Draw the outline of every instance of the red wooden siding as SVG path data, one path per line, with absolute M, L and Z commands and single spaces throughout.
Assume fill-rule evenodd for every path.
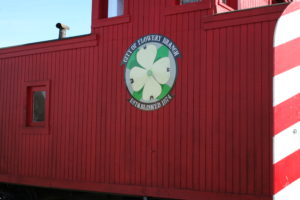
M 75 49 L 62 52 L 54 52 L 46 54 L 38 54 L 19 57 L 12 59 L 1 60 L 1 65 L 4 70 L 1 74 L 1 95 L 6 101 L 1 105 L 6 105 L 1 115 L 1 120 L 3 124 L 1 131 L 1 137 L 6 137 L 2 140 L 5 150 L 1 152 L 3 156 L 12 159 L 7 161 L 3 170 L 16 175 L 38 177 L 52 177 L 52 178 L 72 180 L 70 173 L 82 174 L 77 170 L 83 170 L 84 166 L 78 165 L 76 156 L 86 159 L 83 155 L 84 150 L 92 146 L 87 144 L 94 141 L 93 137 L 81 135 L 78 133 L 84 133 L 91 134 L 92 120 L 87 119 L 95 118 L 92 114 L 95 105 L 92 101 L 93 91 L 95 87 L 93 83 L 95 76 L 93 73 L 93 59 L 95 58 L 93 49 L 86 49 Z M 26 99 L 23 94 L 25 94 L 25 81 L 40 81 L 43 80 L 51 80 L 50 93 L 50 131 L 49 135 L 39 135 L 28 132 L 22 133 L 23 122 L 25 119 L 23 115 L 23 103 Z M 89 121 L 85 123 L 81 122 L 84 117 Z M 78 143 L 75 139 L 86 143 Z M 89 69 L 82 66 L 90 66 Z M 73 136 L 78 134 L 78 138 Z M 85 160 L 80 160 L 79 164 Z M 77 146 L 81 148 L 74 148 Z
M 268 36 L 274 32 L 274 21 L 268 19 L 273 17 L 271 9 L 270 12 L 265 12 L 264 20 L 250 15 L 251 11 L 245 11 L 226 16 L 226 14 L 208 19 L 207 30 L 207 73 L 206 88 L 210 90 L 206 93 L 208 105 L 206 106 L 209 116 L 205 118 L 214 123 L 209 130 L 212 134 L 208 135 L 212 150 L 209 157 L 207 169 L 212 168 L 211 175 L 212 179 L 207 181 L 212 189 L 216 189 L 223 192 L 245 193 L 270 195 L 272 187 L 271 182 L 272 178 L 271 165 L 271 142 L 272 126 L 270 115 L 272 108 L 271 102 L 272 96 L 272 39 Z M 226 18 L 226 22 L 222 21 Z
M 54 42 L 54 46 L 48 43 L 0 50 L 0 181 L 27 184 L 129 194 L 187 199 L 237 200 L 242 198 L 251 200 L 272 198 L 271 146 L 272 134 L 271 128 L 273 55 L 272 42 L 275 23 L 285 5 L 212 16 L 209 0 L 193 6 L 172 7 L 167 0 L 133 0 L 125 2 L 127 6 L 125 16 L 113 19 L 96 20 L 97 14 L 93 14 L 93 36 Z M 178 74 L 175 86 L 171 93 L 176 96 L 168 105 L 159 110 L 150 112 L 139 111 L 128 103 L 129 96 L 124 81 L 124 66 L 120 66 L 123 55 L 130 44 L 140 37 L 152 33 L 162 34 L 173 40 L 180 49 L 182 56 L 178 63 Z M 50 92 L 49 135 L 22 133 L 23 116 L 24 86 L 25 81 L 50 81 Z M 71 40 L 81 45 L 72 47 Z

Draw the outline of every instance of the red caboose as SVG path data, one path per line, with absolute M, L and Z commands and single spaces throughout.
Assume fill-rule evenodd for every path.
M 1 184 L 0 199 L 14 199 L 22 190 L 23 199 L 43 199 L 28 193 L 41 195 L 41 188 L 52 188 L 137 196 L 143 197 L 206 200 L 300 200 L 300 130 L 299 126 L 300 110 L 299 94 L 300 88 L 300 31 L 299 27 L 300 3 L 263 0 L 119 0 L 116 17 L 108 13 L 108 0 L 93 0 L 92 31 L 90 35 L 0 49 L 0 180 Z

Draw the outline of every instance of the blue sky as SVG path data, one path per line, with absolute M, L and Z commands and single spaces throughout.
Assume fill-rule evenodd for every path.
M 67 25 L 71 28 L 67 33 L 68 37 L 86 34 L 89 34 L 91 30 L 91 16 L 92 0 L 1 0 L 0 7 L 0 48 L 3 47 L 19 45 L 23 44 L 43 41 L 57 39 L 58 35 L 58 29 L 54 26 L 59 22 Z

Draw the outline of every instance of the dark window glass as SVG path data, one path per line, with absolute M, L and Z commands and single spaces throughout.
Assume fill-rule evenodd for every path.
M 46 92 L 44 91 L 37 91 L 33 92 L 33 122 L 41 122 L 45 121 L 45 110 Z
M 203 1 L 201 0 L 180 0 L 180 4 L 185 4 L 197 2 Z

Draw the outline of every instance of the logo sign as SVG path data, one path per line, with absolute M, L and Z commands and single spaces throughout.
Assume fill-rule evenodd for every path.
M 147 111 L 156 110 L 166 105 L 171 101 L 173 97 L 170 92 L 174 85 L 177 73 L 177 58 L 181 56 L 179 50 L 173 41 L 163 35 L 151 34 L 142 37 L 136 41 L 129 47 L 124 56 L 122 63 L 126 66 L 125 71 L 125 82 L 131 97 L 129 101 L 132 105 L 139 109 Z

